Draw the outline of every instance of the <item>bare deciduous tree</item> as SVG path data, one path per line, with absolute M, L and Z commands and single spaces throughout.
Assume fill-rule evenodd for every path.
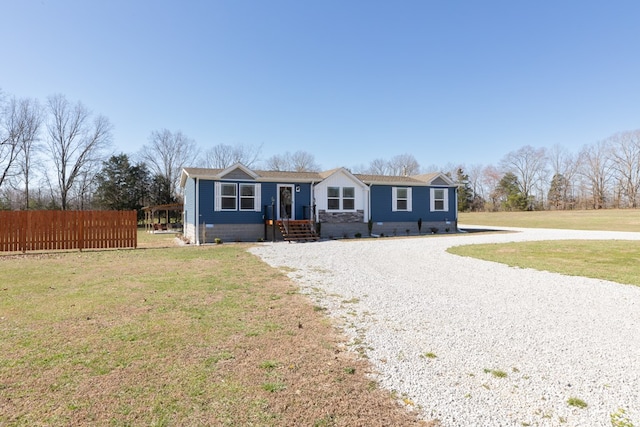
M 389 174 L 389 166 L 387 161 L 378 157 L 377 159 L 372 160 L 367 171 L 367 173 L 374 175 L 385 175 Z
M 627 205 L 631 208 L 637 208 L 639 203 L 640 181 L 640 130 L 617 133 L 608 139 L 611 151 L 612 165 L 617 174 L 621 187 L 627 198 Z
M 30 209 L 30 183 L 37 156 L 43 147 L 40 144 L 40 130 L 43 119 L 43 114 L 42 109 L 37 100 L 25 99 L 19 100 L 20 115 L 24 123 L 23 130 L 20 140 L 20 145 L 21 153 L 18 161 L 20 173 L 24 186 L 25 209 Z
M 241 163 L 250 168 L 254 167 L 260 156 L 262 146 L 257 147 L 240 145 L 232 146 L 231 145 L 219 144 L 206 151 L 205 156 L 205 161 L 206 167 L 224 169 L 237 163 Z
M 418 162 L 413 155 L 409 154 L 404 154 L 400 155 L 397 155 L 390 159 L 388 163 L 388 170 L 390 175 L 397 176 L 405 176 L 416 175 L 420 173 L 420 166 Z
M 503 175 L 495 166 L 489 165 L 484 168 L 482 172 L 481 182 L 483 186 L 487 192 L 492 210 L 498 210 L 500 206 L 499 194 L 499 185 Z
M 312 172 L 319 171 L 320 167 L 315 161 L 315 157 L 311 154 L 305 151 L 295 151 L 291 156 L 291 165 L 293 170 L 299 172 Z
M 53 181 L 60 198 L 62 210 L 68 209 L 71 191 L 78 178 L 82 176 L 90 165 L 102 159 L 103 151 L 111 143 L 112 133 L 112 125 L 106 117 L 100 115 L 93 117 L 91 112 L 80 102 L 72 106 L 63 95 L 55 95 L 48 98 L 47 104 L 49 117 L 47 124 L 47 142 L 56 176 Z
M 601 209 L 606 207 L 608 187 L 613 176 L 613 163 L 610 156 L 610 150 L 606 141 L 601 141 L 591 145 L 585 146 L 579 154 L 580 174 L 586 181 L 587 185 L 590 190 L 592 201 L 590 206 L 594 209 Z
M 170 191 L 172 195 L 177 194 L 177 186 L 182 168 L 191 164 L 195 163 L 198 153 L 196 142 L 185 135 L 180 131 L 174 132 L 164 129 L 159 131 L 153 131 L 150 136 L 148 144 L 143 146 L 139 153 L 140 161 L 145 163 L 153 175 L 159 175 L 164 177 L 170 184 Z
M 279 171 L 311 172 L 320 171 L 320 166 L 316 163 L 313 155 L 304 151 L 298 151 L 292 154 L 288 152 L 283 155 L 275 155 L 266 160 L 266 167 L 268 170 Z
M 474 164 L 467 168 L 467 172 L 469 177 L 469 183 L 475 196 L 485 199 L 488 193 L 485 188 L 482 182 L 482 174 L 483 166 L 478 164 Z
M 25 122 L 20 111 L 19 101 L 13 96 L 5 105 L 1 105 L 0 114 L 0 187 L 2 187 L 6 180 L 16 175 L 18 168 L 16 167 L 21 151 L 21 141 L 25 132 Z
M 546 180 L 547 176 L 547 163 L 546 150 L 542 148 L 537 149 L 530 146 L 525 146 L 517 150 L 509 153 L 501 160 L 500 165 L 504 172 L 511 172 L 517 177 L 521 192 L 526 199 L 530 200 L 534 190 L 539 183 Z

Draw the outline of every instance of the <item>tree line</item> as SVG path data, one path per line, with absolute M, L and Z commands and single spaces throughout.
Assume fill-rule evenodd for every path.
M 261 146 L 218 144 L 202 151 L 193 139 L 181 132 L 164 129 L 151 131 L 147 141 L 137 153 L 115 153 L 111 150 L 113 141 L 113 127 L 108 118 L 94 113 L 80 102 L 70 102 L 63 94 L 51 95 L 43 104 L 35 99 L 15 97 L 0 93 L 0 209 L 139 209 L 144 206 L 174 203 L 180 200 L 178 185 L 181 169 L 186 166 L 222 169 L 239 162 L 255 169 L 304 172 L 322 170 L 313 155 L 307 151 L 279 154 L 263 159 Z M 378 158 L 368 164 L 350 167 L 351 172 L 365 174 L 407 176 L 436 171 L 443 171 L 459 184 L 458 203 L 460 211 L 631 208 L 637 208 L 640 201 L 640 130 L 617 133 L 604 140 L 586 145 L 576 154 L 558 145 L 549 149 L 525 146 L 508 153 L 495 165 L 467 165 L 451 163 L 442 167 L 433 164 L 424 169 L 412 154 L 397 155 L 388 159 Z

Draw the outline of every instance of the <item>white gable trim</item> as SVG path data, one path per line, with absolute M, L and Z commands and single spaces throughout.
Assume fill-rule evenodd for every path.
M 218 174 L 218 179 L 223 179 L 226 175 L 238 169 L 239 169 L 254 179 L 256 179 L 260 176 L 253 171 L 242 164 L 241 163 L 237 163 L 225 169 Z

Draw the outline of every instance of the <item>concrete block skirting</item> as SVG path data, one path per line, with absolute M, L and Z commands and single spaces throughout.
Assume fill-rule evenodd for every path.
M 215 243 L 215 239 L 218 238 L 222 240 L 222 242 L 254 242 L 264 238 L 264 224 L 213 224 L 213 226 L 209 224 L 208 226 L 201 225 L 200 230 L 200 243 Z M 194 237 L 191 241 L 195 243 L 196 239 Z
M 395 236 L 418 235 L 419 233 L 417 221 L 415 222 L 373 222 L 372 234 L 388 236 Z M 433 234 L 431 228 L 437 229 L 435 234 L 452 233 L 457 232 L 457 223 L 453 221 L 446 222 L 444 221 L 423 221 L 420 233 L 422 235 Z

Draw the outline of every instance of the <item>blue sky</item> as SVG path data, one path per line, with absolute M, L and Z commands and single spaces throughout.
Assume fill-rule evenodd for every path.
M 640 128 L 640 33 L 637 26 L 640 1 L 448 1 L 264 0 L 258 1 L 0 0 L 2 46 L 0 73 L 0 90 L 19 97 L 34 97 L 44 102 L 49 95 L 60 93 L 109 118 L 114 126 L 114 152 L 136 153 L 155 129 L 181 130 L 205 149 L 217 144 L 260 146 L 264 157 L 302 150 L 312 153 L 322 168 L 366 166 L 372 159 L 412 153 L 423 167 L 455 164 L 472 165 L 497 164 L 504 155 L 526 145 L 548 148 L 558 143 L 573 152 L 617 132 Z

